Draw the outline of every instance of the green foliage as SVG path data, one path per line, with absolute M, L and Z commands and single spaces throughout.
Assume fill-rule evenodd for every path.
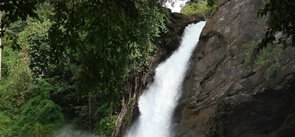
M 10 75 L 14 68 L 14 64 L 15 65 L 17 61 L 18 63 L 19 56 L 20 56 L 18 52 L 13 50 L 11 47 L 7 46 L 4 48 L 6 49 L 2 51 L 2 56 L 4 56 L 6 57 L 2 59 L 2 75 L 4 79 L 5 79 Z M 6 36 L 4 39 L 5 44 L 4 42 L 4 46 L 5 45 L 12 45 L 12 40 L 9 40 Z
M 51 99 L 50 101 L 50 92 L 53 88 L 50 84 L 44 81 L 38 81 L 38 85 L 34 92 L 36 95 L 29 100 L 28 99 L 27 103 L 22 106 L 20 115 L 17 120 L 17 131 L 18 129 L 17 135 L 19 136 L 26 137 L 30 137 L 32 136 L 37 137 L 42 136 L 47 137 L 51 137 L 53 136 L 55 131 L 60 128 L 64 124 L 64 120 L 63 115 L 61 111 L 61 108 L 55 104 Z
M 265 77 L 267 80 L 274 76 L 275 76 L 277 69 L 278 71 L 279 65 L 278 63 L 274 63 L 270 65 L 267 69 L 265 73 Z
M 267 0 L 265 5 L 264 8 L 260 9 L 258 15 L 262 17 L 267 15 L 268 19 L 268 28 L 266 34 L 265 32 L 265 36 L 260 45 L 260 49 L 275 41 L 276 39 L 274 35 L 278 32 L 282 32 L 284 35 L 278 39 L 280 44 L 281 43 L 285 43 L 284 44 L 288 43 L 288 39 L 292 37 L 292 45 L 295 46 L 295 7 L 295 1 L 291 0 Z
M 55 13 L 52 26 L 49 33 L 50 42 L 54 52 L 52 57 L 63 57 L 68 58 L 69 62 L 75 62 L 76 68 L 71 79 L 74 84 L 74 90 L 63 90 L 57 94 L 62 95 L 66 94 L 67 98 L 72 97 L 69 101 L 74 102 L 75 114 L 75 121 L 87 129 L 93 128 L 93 122 L 98 122 L 97 129 L 104 129 L 106 133 L 98 132 L 102 135 L 108 135 L 113 129 L 111 125 L 113 124 L 109 117 L 114 115 L 119 111 L 121 106 L 120 101 L 126 90 L 126 84 L 129 77 L 138 73 L 146 71 L 147 62 L 155 50 L 154 40 L 161 33 L 166 31 L 166 24 L 168 21 L 167 15 L 157 1 L 139 0 L 129 0 L 125 1 L 117 0 L 109 0 L 93 1 L 89 0 L 81 1 L 59 0 L 61 1 L 53 1 Z M 59 61 L 58 64 L 63 64 L 63 60 L 55 59 Z M 70 67 L 65 64 L 65 68 Z
M 24 53 L 17 53 L 13 51 L 7 47 L 3 55 L 7 55 L 7 58 L 5 58 L 4 63 L 6 67 L 7 71 L 7 75 L 5 79 L 5 81 L 2 81 L 0 87 L 0 95 L 1 99 L 0 101 L 1 105 L 0 106 L 0 110 L 5 111 L 3 110 L 8 111 L 12 113 L 18 113 L 20 108 L 25 102 L 31 92 L 32 87 L 33 89 L 31 73 L 29 68 L 28 67 L 28 62 L 26 58 Z
M 37 80 L 34 84 L 28 67 L 28 63 L 26 63 L 20 58 L 14 58 L 17 57 L 22 57 L 20 56 L 6 56 L 8 57 L 12 57 L 12 59 L 6 62 L 10 71 L 7 77 L 0 86 L 0 108 L 1 112 L 5 112 L 0 114 L 0 118 L 2 122 L 0 122 L 0 132 L 7 137 L 26 137 L 53 136 L 53 132 L 59 127 L 63 124 L 63 116 L 59 107 L 54 103 L 50 99 L 50 92 L 52 92 L 53 88 L 52 86 L 44 81 Z M 7 63 L 12 60 L 14 64 Z M 5 52 L 10 52 L 12 51 L 7 49 Z M 5 124 L 5 127 L 2 125 Z M 12 116 L 14 117 L 7 117 Z
M 210 7 L 210 16 L 211 16 L 217 11 L 219 7 L 218 6 L 220 5 L 216 4 Z
M 108 137 L 112 136 L 112 134 L 114 131 L 116 127 L 115 126 L 116 118 L 115 114 L 114 116 L 112 115 L 108 115 L 110 116 L 105 117 L 102 119 L 100 121 L 96 126 L 95 131 L 99 137 Z
M 278 62 L 279 58 L 283 53 L 284 49 L 283 45 L 274 45 L 270 44 L 257 52 L 256 51 L 258 47 L 259 49 L 259 45 L 261 41 L 254 41 L 249 44 L 246 45 L 245 54 L 245 64 L 250 66 L 253 67 L 254 70 L 265 69 L 264 75 L 267 80 L 268 80 L 272 77 L 275 76 L 276 72 L 279 68 L 280 66 Z
M 49 93 L 53 88 L 49 85 L 45 83 L 38 82 L 38 85 L 34 84 L 31 75 L 28 63 L 25 58 L 22 58 L 24 53 L 18 53 L 7 47 L 3 55 L 7 55 L 4 62 L 8 70 L 7 75 L 1 83 L 0 88 L 0 109 L 2 113 L 0 115 L 1 122 L 0 123 L 0 135 L 4 137 L 33 137 L 50 135 L 49 132 L 53 132 L 63 121 L 62 115 L 59 107 L 58 107 L 51 101 L 49 97 Z M 14 117 L 7 117 L 12 116 Z
M 217 11 L 218 5 L 219 0 L 199 0 L 201 1 L 190 3 L 192 4 L 185 5 L 183 9 L 182 8 L 181 13 L 186 14 L 184 15 L 198 14 L 202 14 L 210 16 Z
M 37 49 L 48 42 L 44 38 L 50 27 L 46 21 L 42 22 L 37 20 L 29 19 L 24 25 L 17 22 L 13 24 L 8 29 L 14 33 L 9 33 L 6 35 L 4 40 L 5 48 L 3 52 L 3 64 L 4 76 L 0 83 L 0 112 L 1 110 L 0 118 L 2 122 L 0 125 L 0 136 L 4 135 L 6 137 L 53 137 L 54 132 L 63 125 L 64 119 L 60 107 L 51 100 L 50 95 L 53 91 L 53 86 L 44 80 L 38 79 L 32 77 L 32 71 L 29 66 L 32 62 L 31 57 L 39 58 L 40 56 L 36 57 L 31 53 L 41 54 L 45 54 L 45 52 L 42 53 Z M 12 46 L 16 43 L 10 37 L 14 37 L 19 46 Z M 32 47 L 37 50 L 35 52 L 29 52 Z M 17 50 L 13 50 L 13 47 L 18 47 Z M 47 60 L 39 60 L 39 62 L 45 61 Z
M 268 45 L 268 46 L 262 49 L 256 56 L 256 58 L 254 66 L 255 69 L 258 69 L 275 61 L 278 60 L 278 59 L 281 54 L 282 49 L 282 45 L 278 45 L 276 46 L 272 45 Z
M 130 99 L 127 105 L 127 111 L 123 118 L 123 121 L 127 124 L 125 125 L 131 126 L 132 122 L 132 113 L 134 109 L 133 106 L 134 108 L 135 100 L 134 99 Z
M 218 5 L 219 1 L 220 0 L 207 0 L 208 6 L 212 7 Z
M 251 65 L 254 64 L 255 58 L 254 52 L 257 47 L 257 44 L 259 44 L 255 41 L 253 41 L 248 44 L 246 44 L 245 49 L 244 56 L 245 60 L 245 64 L 247 65 Z
M 210 8 L 207 3 L 206 1 L 201 1 L 199 2 L 195 2 L 191 4 L 189 4 L 183 7 L 183 10 L 182 8 L 181 13 L 186 14 L 184 15 L 197 14 L 204 14 L 208 15 L 210 12 Z
M 283 48 L 282 45 L 269 45 L 260 50 L 260 51 L 256 58 L 255 62 L 254 69 L 264 68 L 266 69 L 264 75 L 267 80 L 274 76 L 276 73 L 276 72 L 280 66 L 277 61 L 282 52 Z
M 125 1 L 117 0 L 102 0 L 98 1 L 88 0 L 79 1 L 65 0 L 48 1 L 42 4 L 35 0 L 27 1 L 18 2 L 29 5 L 21 5 L 15 4 L 12 11 L 23 11 L 23 15 L 6 12 L 5 20 L 7 25 L 5 35 L 5 46 L 3 62 L 4 78 L 0 83 L 0 105 L 1 115 L 6 123 L 12 123 L 4 129 L 0 122 L 0 132 L 8 136 L 19 137 L 51 137 L 53 132 L 64 123 L 64 117 L 69 121 L 85 129 L 94 129 L 99 136 L 110 136 L 114 130 L 116 116 L 121 106 L 120 102 L 124 94 L 129 77 L 146 71 L 147 64 L 156 47 L 153 43 L 155 38 L 165 31 L 168 18 L 166 13 L 156 0 L 129 0 Z M 34 15 L 38 14 L 38 18 L 28 18 L 23 16 Z M 9 8 L 9 3 L 4 3 L 4 8 Z M 16 20 L 21 19 L 28 19 L 22 22 Z M 28 7 L 25 11 L 23 7 Z
M 21 20 L 26 20 L 28 16 L 36 17 L 37 15 L 35 12 L 37 4 L 42 2 L 45 0 L 1 0 L 0 13 L 2 16 L 3 14 L 3 18 L 0 19 L 1 21 L 1 25 L 0 27 L 2 28 L 6 27 L 10 25 L 14 22 Z M 1 37 L 4 35 L 3 31 L 1 31 Z
M 1 112 L 0 115 L 0 137 L 8 137 L 12 136 L 13 128 L 12 129 L 13 122 L 11 118 L 5 114 Z
M 92 90 L 98 87 L 100 88 L 97 90 L 108 90 L 111 92 L 115 90 L 122 91 L 119 87 L 123 87 L 123 82 L 129 67 L 134 66 L 139 66 L 141 62 L 145 62 L 155 48 L 153 44 L 151 44 L 154 38 L 158 36 L 165 29 L 166 15 L 161 12 L 163 12 L 157 2 L 144 0 L 130 0 L 124 1 L 118 0 L 86 1 L 74 2 L 64 0 L 66 1 L 53 2 L 56 12 L 52 29 L 50 33 L 51 35 L 52 45 L 59 54 L 77 54 L 77 59 L 81 64 L 81 68 L 77 77 L 80 86 L 85 90 Z M 67 51 L 64 49 L 66 48 L 71 49 Z M 92 11 L 100 11 L 100 13 L 94 12 Z
M 271 46 L 266 46 L 268 47 L 263 48 L 259 53 L 256 58 L 254 66 L 255 69 L 257 69 L 261 67 L 267 65 L 265 64 L 271 63 L 268 61 L 271 61 L 271 57 L 272 59 L 274 53 L 273 51 L 273 47 Z
M 218 9 L 219 5 L 219 0 L 207 0 L 208 6 L 209 8 L 210 6 L 210 16 L 214 14 Z
M 49 19 L 45 19 L 42 21 L 32 19 L 28 19 L 26 28 L 20 33 L 18 35 L 17 44 L 20 45 L 20 48 L 27 51 L 30 57 L 30 67 L 35 77 L 39 77 L 45 74 L 47 71 L 50 60 L 50 56 L 47 54 L 50 53 L 50 49 L 48 41 L 48 31 L 52 24 Z

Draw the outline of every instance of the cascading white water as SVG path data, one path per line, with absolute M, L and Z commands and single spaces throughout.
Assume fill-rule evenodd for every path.
M 205 21 L 195 24 L 191 24 L 186 27 L 183 35 L 181 45 L 166 61 L 162 63 L 157 67 L 153 83 L 149 85 L 148 89 L 140 96 L 138 104 L 140 112 L 140 116 L 138 120 L 131 128 L 128 132 L 125 137 L 169 137 L 173 136 L 171 133 L 171 123 L 174 111 L 177 105 L 179 98 L 181 94 L 182 85 L 189 62 L 189 60 L 194 49 L 198 42 L 200 34 L 202 30 L 205 25 Z
M 166 7 L 170 9 L 171 9 L 172 12 L 178 12 L 178 14 L 181 10 L 183 6 L 184 7 L 187 2 L 191 0 L 167 0 L 165 4 L 163 5 Z

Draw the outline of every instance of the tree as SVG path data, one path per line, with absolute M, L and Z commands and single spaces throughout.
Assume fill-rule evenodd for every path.
M 59 58 L 68 58 L 68 62 L 74 62 L 78 66 L 75 70 L 74 81 L 78 88 L 77 94 L 73 100 L 82 100 L 79 106 L 79 117 L 83 123 L 89 130 L 95 126 L 91 123 L 102 121 L 98 128 L 103 126 L 112 127 L 104 125 L 109 117 L 115 115 L 120 109 L 122 96 L 125 94 L 128 77 L 136 73 L 145 71 L 148 59 L 154 51 L 155 47 L 153 41 L 161 33 L 165 31 L 168 20 L 166 13 L 158 1 L 154 0 L 101 0 L 97 1 L 91 0 L 84 0 L 80 1 L 70 0 L 56 0 L 50 2 L 54 7 L 56 13 L 53 18 L 53 22 L 49 35 L 49 39 L 51 42 L 52 54 L 51 58 L 55 58 L 56 64 L 60 64 L 61 67 L 67 67 L 65 60 Z M 85 121 L 87 119 L 88 124 Z
M 5 29 L 3 29 L 11 23 L 20 20 L 24 20 L 29 16 L 34 16 L 38 15 L 34 12 L 36 4 L 37 4 L 43 0 L 0 0 L 0 81 L 2 78 L 1 72 L 2 68 L 1 70 L 2 51 L 4 48 L 3 44 L 2 43 L 2 37 L 3 39 Z
M 146 57 L 153 51 L 154 47 L 152 43 L 154 38 L 158 36 L 165 28 L 165 24 L 167 20 L 165 13 L 160 4 L 154 0 L 150 1 L 146 0 L 103 0 L 99 1 L 87 0 L 80 1 L 64 0 L 59 0 L 51 2 L 55 8 L 54 23 L 49 34 L 53 46 L 57 58 L 64 54 L 73 54 L 77 55 L 78 60 L 81 65 L 80 74 L 78 77 L 81 86 L 86 89 L 91 89 L 91 90 L 99 85 L 105 85 L 102 90 L 109 90 L 118 87 L 122 87 L 121 83 L 116 81 L 121 79 L 132 66 L 135 63 L 146 62 Z
M 126 94 L 126 84 L 130 76 L 146 70 L 147 62 L 155 48 L 153 41 L 161 33 L 165 31 L 168 18 L 165 11 L 156 0 L 56 0 L 51 0 L 44 3 L 48 6 L 43 7 L 37 6 L 36 12 L 39 18 L 27 18 L 27 16 L 37 16 L 31 9 L 35 9 L 36 5 L 39 5 L 38 1 L 34 3 L 28 0 L 5 0 L 0 6 L 5 14 L 3 17 L 6 38 L 8 32 L 15 32 L 14 41 L 9 43 L 16 44 L 17 49 L 22 49 L 13 51 L 8 45 L 5 51 L 5 56 L 8 57 L 7 51 L 25 53 L 27 62 L 23 65 L 26 69 L 21 68 L 17 69 L 13 63 L 8 67 L 6 59 L 4 61 L 9 78 L 5 78 L 5 87 L 1 85 L 7 95 L 22 94 L 24 88 L 27 94 L 22 101 L 17 107 L 23 108 L 27 105 L 25 113 L 13 112 L 20 116 L 25 115 L 21 126 L 29 121 L 34 122 L 29 118 L 37 118 L 38 116 L 30 117 L 32 110 L 39 107 L 34 104 L 40 104 L 40 108 L 43 108 L 42 101 L 47 99 L 48 104 L 56 103 L 61 107 L 67 119 L 85 129 L 98 129 L 99 135 L 109 136 L 113 128 L 116 114 L 120 110 L 122 97 Z M 34 93 L 44 93 L 44 87 L 37 84 L 38 80 L 42 80 L 53 86 L 49 93 L 49 97 L 43 98 L 34 103 L 29 103 L 33 98 L 40 96 Z M 1 98 L 0 100 L 9 104 L 16 104 L 9 99 L 18 101 L 19 99 L 14 96 L 6 96 L 5 100 Z M 21 12 L 24 8 L 18 6 L 26 6 L 25 1 L 35 6 L 27 6 L 30 14 L 16 14 Z M 10 71 L 12 68 L 16 70 L 25 70 L 30 73 L 25 73 L 27 78 L 15 72 Z M 6 87 L 16 87 L 15 92 L 9 92 Z M 4 104 L 2 110 L 7 111 L 7 105 Z M 30 86 L 23 88 L 20 83 Z M 29 84 L 25 83 L 20 80 L 26 80 Z M 26 19 L 24 22 L 16 21 Z M 25 127 L 23 131 L 29 131 Z M 52 15 L 51 11 L 46 8 L 52 9 Z
M 293 0 L 268 0 L 263 9 L 260 10 L 258 14 L 260 16 L 267 16 L 268 18 L 268 28 L 264 38 L 261 43 L 259 48 L 261 49 L 267 45 L 269 43 L 273 43 L 276 39 L 274 35 L 278 32 L 282 32 L 283 35 L 278 39 L 280 44 L 281 43 L 285 43 L 286 44 L 291 37 L 292 41 L 291 45 L 295 46 L 295 1 Z
M 0 36 L 0 81 L 2 78 L 2 74 L 1 76 L 2 72 L 2 68 L 1 70 L 2 66 L 2 53 L 3 47 L 2 40 L 2 36 Z M 2 21 L 3 13 L 5 12 L 1 11 L 0 11 L 0 33 L 2 33 L 2 29 L 4 28 L 1 27 L 2 25 Z

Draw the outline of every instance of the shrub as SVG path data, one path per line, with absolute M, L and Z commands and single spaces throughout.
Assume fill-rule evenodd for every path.
M 283 45 L 279 44 L 269 44 L 265 47 L 259 50 L 258 51 L 259 47 L 258 46 L 261 41 L 260 40 L 258 41 L 253 41 L 249 44 L 246 45 L 246 48 L 244 53 L 245 55 L 245 64 L 248 65 L 254 69 L 254 70 L 263 69 L 265 70 L 264 75 L 267 80 L 268 80 L 275 75 L 277 70 L 279 69 L 280 65 L 278 62 L 279 58 L 283 53 L 284 49 L 285 50 Z
M 47 137 L 51 137 L 57 129 L 63 125 L 63 123 L 64 119 L 60 109 L 55 103 L 48 99 L 42 99 L 37 97 L 31 100 L 23 106 L 21 114 L 18 120 L 17 121 L 17 128 L 18 132 L 18 136 L 27 137 L 40 137 L 38 136 Z
M 207 0 L 208 4 L 208 6 L 212 7 L 218 5 L 219 0 Z
M 38 80 L 40 81 L 37 81 L 37 88 L 34 88 L 34 93 L 37 95 L 33 95 L 33 97 L 24 104 L 21 109 L 21 112 L 17 120 L 16 128 L 17 132 L 17 136 L 28 137 L 51 137 L 55 134 L 53 133 L 64 124 L 64 118 L 60 107 L 53 102 L 50 98 L 50 92 L 53 88 L 51 85 L 46 82 L 42 80 Z
M 11 137 L 12 135 L 13 130 L 12 125 L 13 123 L 11 122 L 13 122 L 11 118 L 5 114 L 1 112 L 0 115 L 0 137 Z
M 108 137 L 112 136 L 112 134 L 114 131 L 116 127 L 116 123 L 115 125 L 116 120 L 116 116 L 115 115 L 111 115 L 107 117 L 105 117 L 99 121 L 99 124 L 98 122 L 95 129 L 96 133 L 100 136 L 98 137 Z
M 268 65 L 273 62 L 277 62 L 276 61 L 280 55 L 282 50 L 283 50 L 282 46 L 280 45 L 269 45 L 260 50 L 256 56 L 255 64 L 254 65 L 254 69 L 258 69 L 266 65 Z
M 279 64 L 275 63 L 274 63 L 270 65 L 267 69 L 265 73 L 265 78 L 268 80 L 275 75 L 277 70 L 278 70 L 279 66 Z
M 0 86 L 0 110 L 3 110 L 8 111 L 11 113 L 18 113 L 20 108 L 25 102 L 28 98 L 32 88 L 33 87 L 32 82 L 31 72 L 28 66 L 28 62 L 25 53 L 19 53 L 14 51 L 9 47 L 7 47 L 4 51 L 4 55 L 5 57 L 3 63 L 5 67 L 5 76 L 3 80 L 1 81 Z
M 256 47 L 257 43 L 254 41 L 253 41 L 248 44 L 246 44 L 245 49 L 244 56 L 245 54 L 245 64 L 247 65 L 251 65 L 255 62 L 254 58 L 255 60 L 254 52 L 257 46 Z
M 209 6 L 208 6 L 206 1 L 199 1 L 201 2 L 197 2 L 190 4 L 189 4 L 183 7 L 183 10 L 182 8 L 181 13 L 186 14 L 184 15 L 199 14 L 206 14 L 206 15 L 210 13 L 210 11 L 211 11 Z

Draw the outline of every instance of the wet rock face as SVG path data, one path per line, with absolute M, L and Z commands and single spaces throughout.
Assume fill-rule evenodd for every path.
M 295 82 L 294 78 L 295 70 L 295 48 L 287 48 L 282 55 L 278 59 L 279 67 L 273 77 L 269 78 L 265 77 L 266 71 L 269 65 L 264 66 L 258 70 L 254 70 L 245 63 L 245 56 L 247 47 L 252 42 L 262 38 L 266 27 L 262 19 L 257 18 L 257 12 L 263 4 L 262 0 L 221 0 L 219 10 L 207 21 L 207 24 L 202 33 L 201 39 L 193 57 L 191 69 L 188 73 L 183 88 L 184 92 L 177 109 L 175 113 L 175 136 L 178 137 L 295 137 Z
M 278 91 L 272 90 L 268 90 L 264 92 L 248 98 L 247 102 L 240 102 L 239 99 L 244 99 L 243 95 L 232 97 L 226 98 L 221 104 L 220 102 L 216 113 L 217 115 L 213 118 L 214 123 L 214 127 L 213 132 L 208 136 L 225 137 L 293 137 L 295 134 L 294 130 L 295 122 L 295 93 L 293 92 L 295 87 L 294 86 L 290 88 L 288 87 L 282 90 Z

